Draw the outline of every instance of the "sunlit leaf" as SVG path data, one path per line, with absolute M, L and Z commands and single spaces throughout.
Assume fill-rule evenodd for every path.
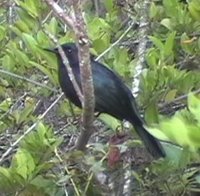
M 195 118 L 199 123 L 200 121 L 200 99 L 195 96 L 191 93 L 190 93 L 188 97 L 188 107 L 190 111 L 195 117 Z
M 116 130 L 120 125 L 121 127 L 121 125 L 117 119 L 109 115 L 105 114 L 101 114 L 99 118 L 104 122 L 110 127 L 114 130 Z
M 170 30 L 173 30 L 171 22 L 172 21 L 168 18 L 164 18 L 161 22 L 161 24 Z
M 173 89 L 171 90 L 167 93 L 165 97 L 165 101 L 168 102 L 173 101 L 176 96 L 177 92 L 177 89 Z
M 31 175 L 35 168 L 35 164 L 34 160 L 31 155 L 27 150 L 23 149 L 19 149 L 14 158 L 12 164 L 14 165 L 12 165 L 16 170 L 16 172 L 20 175 L 25 179 L 26 179 Z

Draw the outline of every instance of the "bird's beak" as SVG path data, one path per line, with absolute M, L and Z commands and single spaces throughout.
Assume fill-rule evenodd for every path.
M 56 54 L 54 53 L 58 53 L 56 52 L 57 50 L 56 49 L 44 48 L 42 49 L 49 52 Z

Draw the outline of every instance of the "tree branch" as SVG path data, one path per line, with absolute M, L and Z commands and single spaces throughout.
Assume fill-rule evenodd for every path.
M 79 87 L 79 86 L 75 78 L 71 67 L 69 66 L 68 65 L 68 60 L 62 48 L 59 44 L 58 41 L 55 36 L 50 33 L 44 29 L 42 30 L 45 32 L 55 45 L 57 45 L 58 51 L 62 59 L 64 65 L 67 70 L 69 77 L 73 85 L 81 103 L 83 102 L 83 96 L 80 88 Z
M 149 0 L 143 0 L 139 5 L 140 9 L 139 14 L 140 18 L 139 27 L 139 33 L 138 31 L 139 38 L 138 36 L 139 43 L 137 51 L 137 55 L 138 59 L 136 64 L 134 77 L 132 85 L 132 92 L 134 97 L 138 97 L 137 96 L 139 89 L 140 76 L 144 67 L 145 57 L 147 45 L 148 25 L 148 13 L 150 3 Z
M 44 0 L 49 6 L 50 7 L 52 8 L 53 12 L 53 14 L 57 16 L 59 20 L 60 18 L 66 25 L 75 30 L 74 27 L 74 20 L 66 15 L 66 14 L 62 8 L 53 0 Z
M 89 39 L 87 35 L 85 22 L 84 21 L 82 13 L 82 5 L 80 0 L 73 0 L 73 6 L 76 19 L 75 28 L 76 39 L 78 40 L 79 48 L 79 60 L 81 76 L 81 81 L 83 93 L 84 100 L 82 104 L 83 110 L 83 129 L 81 130 L 81 134 L 78 140 L 76 145 L 77 149 L 82 150 L 84 149 L 93 131 L 93 117 L 95 101 L 94 92 L 92 73 L 90 62 L 89 45 Z
M 45 1 L 52 9 L 54 14 L 73 30 L 76 36 L 78 49 L 79 49 L 79 60 L 81 76 L 81 80 L 83 95 L 83 99 L 80 99 L 81 103 L 82 103 L 83 113 L 83 129 L 82 127 L 80 136 L 77 141 L 76 148 L 80 150 L 84 150 L 87 143 L 93 131 L 92 132 L 93 127 L 92 126 L 93 122 L 94 102 L 95 104 L 94 94 L 93 81 L 91 68 L 90 64 L 89 45 L 89 40 L 87 34 L 85 25 L 82 14 L 82 5 L 80 0 L 73 0 L 72 3 L 75 15 L 75 19 L 72 19 L 72 17 L 67 16 L 63 9 L 56 3 L 52 0 L 45 0 Z M 58 53 L 62 54 L 62 48 L 60 48 Z M 78 94 L 80 98 L 80 94 L 79 91 L 77 94 Z

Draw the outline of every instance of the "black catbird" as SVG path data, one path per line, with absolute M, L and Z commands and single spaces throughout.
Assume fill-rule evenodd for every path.
M 93 78 L 95 98 L 95 111 L 102 113 L 106 113 L 120 120 L 126 120 L 130 122 L 134 126 L 137 133 L 140 137 L 144 143 L 144 144 L 153 157 L 157 158 L 166 156 L 161 145 L 151 134 L 147 132 L 143 126 L 144 122 L 141 118 L 136 108 L 136 104 L 133 95 L 129 89 L 116 74 L 101 63 L 95 61 L 93 57 L 91 57 L 91 62 Z M 56 54 L 58 61 L 58 70 L 59 82 L 62 89 L 68 99 L 77 106 L 81 108 L 81 103 L 70 79 L 68 73 L 60 55 L 57 48 L 53 49 L 46 49 Z M 78 49 L 75 43 L 68 43 L 61 45 L 62 49 L 63 49 L 71 67 L 76 80 L 81 89 L 80 69 L 79 66 Z

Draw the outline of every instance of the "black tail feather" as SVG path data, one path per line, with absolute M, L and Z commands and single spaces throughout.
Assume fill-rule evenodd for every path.
M 149 133 L 143 126 L 144 125 L 138 126 L 140 125 L 135 125 L 135 123 L 133 124 L 138 135 L 139 135 L 145 146 L 149 152 L 154 158 L 158 158 L 165 157 L 165 152 L 160 142 Z

